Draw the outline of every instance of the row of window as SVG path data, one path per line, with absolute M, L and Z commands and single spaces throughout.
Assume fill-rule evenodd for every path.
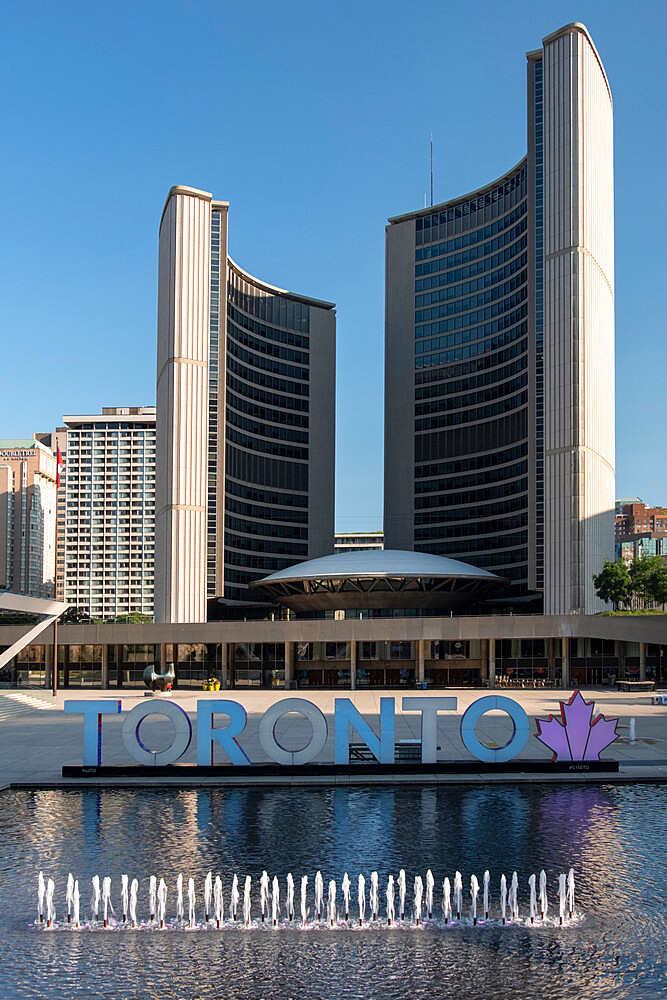
M 302 524 L 308 524 L 308 511 L 301 508 L 297 509 L 281 509 L 274 507 L 267 507 L 256 504 L 246 503 L 227 496 L 226 501 L 226 510 L 231 513 L 235 513 L 248 518 L 278 522 L 281 521 Z
M 505 281 L 497 284 L 493 288 L 491 281 L 485 286 L 482 279 L 477 279 L 473 282 L 468 282 L 464 285 L 479 285 L 483 290 L 476 295 L 468 296 L 449 306 L 446 315 L 452 315 L 477 305 L 488 304 L 514 291 L 527 281 L 527 272 L 521 271 Z M 458 299 L 458 295 L 454 294 L 465 286 L 458 285 L 415 296 L 415 307 Z M 474 287 L 468 291 L 475 291 Z
M 446 386 L 451 378 L 467 375 L 471 375 L 485 371 L 490 371 L 493 380 L 499 367 L 522 354 L 527 350 L 527 339 L 524 340 L 496 353 L 487 353 L 480 357 L 449 366 L 415 372 L 416 398 L 432 398 L 446 394 Z M 522 323 L 520 329 L 521 334 L 525 334 L 527 330 L 527 323 Z M 515 339 L 513 334 L 510 339 Z
M 455 507 L 463 509 L 464 505 L 475 503 L 479 503 L 493 499 L 504 498 L 527 491 L 528 485 L 527 477 L 505 481 L 499 485 L 487 486 L 482 486 L 478 488 L 467 488 L 463 497 L 459 491 L 442 494 L 432 494 L 415 497 L 415 510 L 421 510 L 435 508 Z M 427 523 L 426 519 L 421 523 Z M 437 513 L 433 516 L 438 517 Z
M 256 484 L 266 488 L 274 488 L 308 493 L 308 463 L 290 462 L 241 451 L 228 444 L 226 448 L 226 473 L 233 478 L 249 484 Z
M 415 504 L 416 508 L 437 505 L 441 502 L 439 496 L 431 497 L 427 494 L 466 490 L 488 483 L 500 482 L 517 478 L 527 474 L 527 462 L 523 461 L 494 468 L 488 468 L 481 472 L 474 472 L 445 479 L 435 479 L 421 480 L 415 483 Z M 494 463 L 499 460 L 497 455 L 480 456 L 485 459 L 492 459 Z M 424 466 L 418 471 L 423 472 L 426 467 Z M 428 502 L 432 500 L 436 503 Z
M 457 250 L 482 241 L 503 231 L 514 224 L 527 211 L 527 201 L 523 202 L 506 215 L 495 222 L 473 231 L 440 244 L 437 248 L 439 253 L 446 253 L 452 250 Z M 416 227 L 417 231 L 452 221 L 462 216 L 461 206 L 457 206 L 440 213 L 436 223 L 434 216 L 416 220 Z M 420 260 L 429 255 L 425 253 L 426 249 L 431 251 L 430 256 L 434 256 L 433 251 L 435 247 L 431 247 L 416 252 L 416 260 Z
M 474 424 L 418 435 L 415 440 L 415 462 L 432 462 L 449 458 L 453 455 L 464 456 L 490 451 L 516 443 L 527 437 L 527 408 L 521 408 L 498 419 L 479 424 Z
M 455 315 L 456 319 L 447 321 L 443 331 L 440 326 L 438 333 L 462 328 L 491 319 L 513 309 L 527 298 L 527 287 L 523 287 L 521 290 L 489 307 L 475 311 L 470 312 L 465 315 L 456 315 L 462 311 L 467 310 L 470 306 L 484 302 L 489 293 L 464 299 L 458 302 L 445 304 L 434 308 L 417 310 L 415 314 L 415 323 L 419 324 L 425 321 L 441 317 Z M 428 335 L 423 329 L 417 328 L 415 334 L 417 338 Z M 525 276 L 522 271 L 521 281 L 525 281 Z M 435 332 L 431 330 L 427 333 Z
M 524 249 L 526 238 L 525 236 L 510 248 L 509 256 L 514 259 L 495 270 L 491 270 L 500 262 L 493 256 L 460 269 L 451 270 L 415 281 L 415 292 L 423 291 L 443 286 L 447 298 L 454 298 L 489 287 L 513 275 L 527 264 L 527 255 Z M 474 277 L 466 281 L 460 280 L 479 273 L 479 278 Z M 435 261 L 430 265 L 434 268 L 439 262 Z M 500 257 L 504 258 L 504 253 Z
M 523 194 L 525 189 L 527 173 L 525 163 L 513 176 L 496 187 L 484 193 L 463 201 L 440 212 L 432 212 L 417 219 L 416 224 L 417 231 L 426 230 L 442 224 L 460 219 L 465 219 L 498 204 L 508 198 Z
M 460 537 L 492 532 L 496 530 L 507 530 L 525 526 L 527 522 L 527 513 L 528 499 L 526 495 L 507 498 L 502 501 L 493 502 L 480 506 L 457 508 L 452 510 L 423 512 L 415 515 L 415 525 L 435 525 L 456 524 L 455 528 L 447 529 L 448 533 L 442 534 L 433 527 L 429 528 L 432 537 Z M 526 511 L 517 520 L 503 516 Z M 503 521 L 495 520 L 489 525 L 485 519 L 490 517 L 497 518 L 504 517 Z M 466 525 L 465 521 L 475 521 L 474 525 Z M 504 529 L 499 526 L 505 524 Z
M 304 303 L 294 301 L 286 297 L 268 294 L 254 286 L 230 267 L 228 271 L 228 295 L 230 300 L 245 312 L 269 323 L 304 333 L 309 333 L 309 306 Z
M 239 326 L 266 339 L 272 340 L 298 348 L 309 349 L 309 337 L 302 334 L 277 329 L 256 321 L 247 315 L 228 304 L 228 317 Z
M 439 261 L 439 270 L 447 270 L 465 265 L 489 256 L 508 247 L 523 235 L 527 229 L 527 220 L 525 216 L 517 225 L 496 238 L 484 244 L 471 247 L 453 254 Z M 506 253 L 505 261 L 517 253 L 519 248 L 515 248 L 513 252 Z M 417 270 L 418 264 L 415 268 L 415 277 L 419 277 Z M 438 255 L 433 253 L 428 256 L 434 257 Z
M 294 563 L 290 560 L 267 557 L 266 562 L 272 565 L 266 566 L 253 567 L 258 571 L 254 573 L 227 567 L 227 560 L 225 564 L 225 596 L 231 599 L 237 599 L 248 600 L 249 594 L 247 590 L 239 591 L 240 597 L 234 597 L 228 588 L 228 584 L 237 584 L 247 586 L 250 582 L 260 579 L 269 572 L 274 572 Z M 234 553 L 235 560 L 240 559 L 239 564 L 245 566 L 257 561 L 257 557 L 240 557 Z
M 228 324 L 228 337 L 232 336 L 237 342 L 251 349 L 268 356 L 305 365 L 309 365 L 309 357 L 307 353 L 291 348 L 276 345 L 270 341 L 258 339 L 231 321 Z
M 267 541 L 262 539 L 247 538 L 225 531 L 225 559 L 231 561 L 235 553 L 227 550 L 237 550 L 237 552 L 254 552 L 278 554 L 302 558 L 308 555 L 308 545 L 299 542 L 281 541 Z M 245 565 L 242 561 L 239 565 Z
M 472 313 L 467 316 L 431 323 L 427 323 L 417 326 L 415 330 L 415 337 L 417 341 L 417 352 L 430 349 L 426 347 L 419 347 L 419 339 L 462 329 L 472 323 L 473 328 L 460 337 L 453 340 L 449 344 L 473 341 L 504 330 L 527 314 L 526 306 L 522 306 L 522 308 L 509 315 L 477 327 L 473 325 L 477 323 L 476 313 Z M 447 346 L 447 342 L 442 341 L 439 346 Z M 479 319 L 484 320 L 484 309 Z
M 233 410 L 228 407 L 226 411 L 228 425 L 235 426 L 250 433 L 273 439 L 308 444 L 309 435 L 307 431 L 297 430 L 288 426 L 276 426 L 272 424 L 262 423 L 239 415 Z
M 246 500 L 281 506 L 308 508 L 308 498 L 294 493 L 281 493 L 243 483 L 237 483 L 227 477 L 225 484 L 225 488 L 228 495 L 236 496 Z M 228 474 L 231 475 L 231 471 L 227 469 Z
M 282 524 L 258 522 L 226 515 L 225 526 L 229 531 L 239 532 L 245 535 L 253 535 L 268 538 L 290 539 L 296 541 L 308 541 L 308 528 Z
M 521 323 L 506 332 L 488 339 L 449 350 L 422 356 L 418 353 L 415 362 L 416 368 L 441 365 L 464 360 L 470 360 L 496 350 L 503 345 L 515 341 L 525 333 L 525 324 Z M 526 316 L 527 310 L 525 305 L 491 326 L 510 327 Z M 516 357 L 518 352 L 507 354 L 507 358 Z M 423 342 L 424 349 L 428 346 L 429 342 Z M 476 331 L 470 330 L 467 334 L 472 334 Z M 418 342 L 417 353 L 421 349 Z
M 275 361 L 269 358 L 254 353 L 239 346 L 230 336 L 227 343 L 228 354 L 236 358 L 240 361 L 258 370 L 301 380 L 307 383 L 309 376 L 308 368 L 299 368 L 293 365 Z
M 418 416 L 420 410 L 425 408 L 426 413 L 437 414 L 464 408 L 498 399 L 518 391 L 527 385 L 527 373 L 525 372 L 507 381 L 495 383 L 487 388 L 457 396 L 446 396 L 427 403 L 418 404 L 415 409 Z M 417 419 L 415 425 L 416 430 L 423 430 L 447 425 L 443 423 L 437 423 L 437 417 L 426 416 L 421 419 Z
M 486 419 L 503 413 L 507 413 L 527 403 L 527 390 L 512 397 L 500 400 L 494 403 L 472 409 L 462 410 L 447 414 L 442 414 L 438 416 L 422 418 L 415 421 L 415 427 L 416 431 L 432 430 L 445 427 L 450 427 Z
M 281 444 L 270 441 L 255 438 L 239 432 L 228 425 L 226 434 L 228 443 L 235 444 L 246 449 L 284 458 L 304 461 L 308 461 L 308 449 L 286 444 Z
M 230 356 L 227 362 L 228 370 L 249 382 L 254 383 L 263 387 L 285 393 L 290 393 L 296 396 L 308 396 L 309 388 L 307 384 L 285 380 L 248 367 L 246 363 L 241 363 Z
M 497 529 L 488 532 L 497 536 L 491 539 L 485 537 L 475 538 L 459 541 L 447 541 L 446 545 L 439 544 L 435 540 L 431 542 L 432 534 L 431 529 L 415 529 L 415 545 L 428 541 L 434 547 L 427 550 L 435 554 L 449 555 L 474 554 L 474 559 L 463 561 L 471 561 L 475 565 L 483 565 L 482 560 L 487 561 L 486 565 L 502 562 L 521 562 L 527 560 L 527 531 L 522 531 L 506 535 L 499 533 Z M 493 550 L 504 550 L 512 550 L 493 556 Z M 493 523 L 488 527 L 493 528 Z
M 226 403 L 240 413 L 253 417 L 279 424 L 283 424 L 307 429 L 309 425 L 309 419 L 307 415 L 283 410 L 279 410 L 253 402 L 228 390 L 226 398 Z
M 228 369 L 226 379 L 227 387 L 247 399 L 271 406 L 282 407 L 288 410 L 305 413 L 309 411 L 309 399 L 297 398 L 277 394 L 263 389 L 259 389 L 234 377 Z M 303 387 L 299 386 L 300 392 Z M 242 375 L 246 373 L 241 371 Z
M 523 356 L 500 368 L 484 372 L 479 375 L 460 379 L 451 379 L 434 386 L 415 389 L 415 399 L 426 399 L 430 401 L 417 403 L 415 407 L 415 415 L 419 416 L 439 411 L 443 406 L 440 400 L 448 395 L 461 392 L 468 393 L 482 386 L 486 386 L 501 382 L 527 369 L 527 355 Z

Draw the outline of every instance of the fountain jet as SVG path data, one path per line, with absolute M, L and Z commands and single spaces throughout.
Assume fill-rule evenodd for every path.
M 449 878 L 445 877 L 443 884 L 442 911 L 443 910 L 445 924 L 448 924 L 452 916 L 451 897 L 451 886 Z

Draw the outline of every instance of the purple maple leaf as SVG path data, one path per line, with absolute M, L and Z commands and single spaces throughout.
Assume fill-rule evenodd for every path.
M 537 730 L 536 738 L 554 752 L 552 761 L 577 761 L 598 760 L 601 751 L 617 739 L 616 727 L 618 719 L 605 719 L 601 713 L 592 719 L 594 702 L 584 700 L 579 690 L 575 690 L 568 702 L 560 702 L 561 721 L 550 714 L 547 720 L 536 720 Z

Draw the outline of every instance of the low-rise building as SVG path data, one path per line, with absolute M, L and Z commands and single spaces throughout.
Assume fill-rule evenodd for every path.
M 350 551 L 383 550 L 384 546 L 384 533 L 380 530 L 369 532 L 337 532 L 334 537 L 334 552 L 339 553 Z
M 155 452 L 155 406 L 143 407 L 105 407 L 99 415 L 65 416 L 66 433 L 65 460 L 64 549 L 62 599 L 91 618 L 110 619 L 133 613 L 153 616 L 154 596 Z
M 616 559 L 622 559 L 628 566 L 637 558 L 657 555 L 667 557 L 667 507 L 651 507 L 638 498 L 631 498 L 626 502 L 617 500 L 615 525 Z

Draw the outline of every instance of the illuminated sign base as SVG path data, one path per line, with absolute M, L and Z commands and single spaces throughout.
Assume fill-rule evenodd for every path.
M 318 778 L 322 784 L 330 784 L 330 778 L 344 776 L 382 782 L 384 776 L 390 781 L 396 773 L 414 775 L 415 779 L 442 774 L 562 774 L 619 773 L 618 760 L 602 760 L 578 762 L 553 762 L 548 759 L 488 763 L 473 760 L 445 761 L 429 764 L 418 762 L 400 762 L 390 765 L 375 763 L 363 763 L 340 765 L 328 763 L 299 765 L 251 764 L 243 766 L 177 764 L 147 768 L 139 765 L 97 766 L 66 765 L 62 766 L 62 776 L 69 778 L 140 778 L 150 781 L 155 777 L 165 777 L 189 780 L 219 778 L 223 784 L 247 785 L 250 777 L 253 784 L 261 784 L 263 778 L 270 779 L 270 784 L 275 785 L 275 778 L 284 778 L 288 784 L 295 777 Z

